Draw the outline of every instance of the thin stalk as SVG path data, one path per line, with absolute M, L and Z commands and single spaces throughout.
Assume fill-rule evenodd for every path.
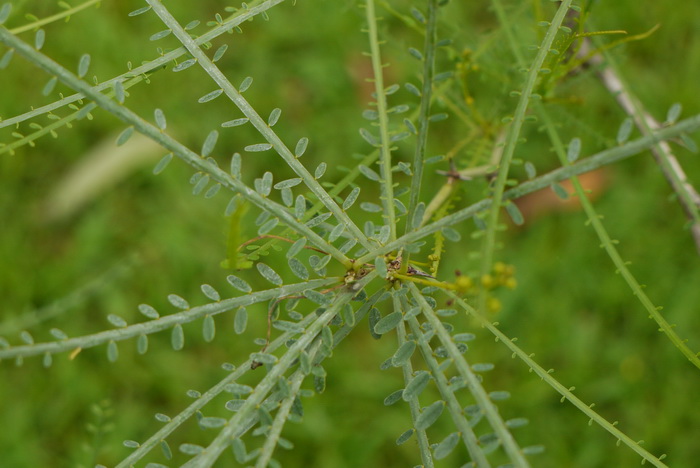
M 237 308 L 285 296 L 298 294 L 308 289 L 323 287 L 341 281 L 338 277 L 337 278 L 318 279 L 254 293 L 192 308 L 188 310 L 161 317 L 157 319 L 80 337 L 70 338 L 58 341 L 28 345 L 15 346 L 5 349 L 0 349 L 0 359 L 32 356 L 47 353 L 54 354 L 71 350 L 91 348 L 112 341 L 120 341 L 165 330 L 177 325 L 191 322 L 209 315 L 216 315 Z
M 366 0 L 365 10 L 367 22 L 373 72 L 373 81 L 375 86 L 376 102 L 379 121 L 380 139 L 380 171 L 382 179 L 382 202 L 384 223 L 390 225 L 390 241 L 396 240 L 396 218 L 394 205 L 391 150 L 391 143 L 389 135 L 389 129 L 386 98 L 383 80 L 383 69 L 384 65 L 382 62 L 377 29 L 377 20 L 374 7 L 374 0 Z
M 284 207 L 261 195 L 227 173 L 220 169 L 216 165 L 201 157 L 174 139 L 127 108 L 118 104 L 92 88 L 85 82 L 79 79 L 69 71 L 16 37 L 0 26 L 0 41 L 13 48 L 31 62 L 53 75 L 68 86 L 82 93 L 101 107 L 128 124 L 133 125 L 136 130 L 148 137 L 200 171 L 210 174 L 212 178 L 228 189 L 238 193 L 258 207 L 276 216 L 284 223 L 293 228 L 300 234 L 306 237 L 315 245 L 330 254 L 347 268 L 351 267 L 352 263 L 346 256 L 311 229 L 300 222 Z
M 64 18 L 68 18 L 77 13 L 94 5 L 98 4 L 103 0 L 89 0 L 77 6 L 65 10 L 61 12 L 47 17 L 10 30 L 14 34 L 16 35 L 26 31 L 36 30 L 43 26 Z
M 229 17 L 221 24 L 195 39 L 195 42 L 199 45 L 209 42 L 221 35 L 234 29 L 243 23 L 287 0 L 254 0 L 248 4 L 248 9 L 241 9 Z M 187 49 L 182 46 L 155 59 L 93 87 L 94 91 L 100 92 L 113 86 L 116 81 L 123 81 L 142 74 L 147 74 L 163 67 L 187 53 Z M 6 120 L 0 121 L 0 129 L 32 118 L 36 116 L 46 114 L 54 110 L 80 100 L 86 96 L 82 93 L 77 93 L 62 99 Z M 9 32 L 16 34 L 14 29 Z
M 495 245 L 495 239 L 499 217 L 509 170 L 524 121 L 527 108 L 530 100 L 540 71 L 557 33 L 565 18 L 572 0 L 563 0 L 560 5 L 547 31 L 537 54 L 529 70 L 524 88 L 521 93 L 506 140 L 504 151 L 501 159 L 493 193 L 493 205 L 490 207 L 486 230 L 481 250 L 482 259 L 481 266 L 481 274 L 484 275 L 490 272 L 492 264 Z M 484 290 L 479 295 L 480 308 L 482 308 L 486 298 Z
M 417 441 L 423 467 L 428 468 L 433 468 L 434 465 L 429 442 L 425 429 L 416 430 Z M 414 427 L 417 420 L 420 414 L 420 403 L 416 394 L 407 401 Z M 413 367 L 410 358 L 401 366 L 404 382 L 407 385 L 414 376 Z M 399 347 L 408 341 L 404 319 L 396 327 Z M 409 308 L 405 305 L 402 305 L 397 294 L 393 294 L 392 299 L 394 310 L 404 313 Z
M 413 214 L 420 199 L 420 193 L 423 176 L 424 159 L 427 145 L 430 111 L 431 106 L 435 56 L 437 28 L 437 0 L 428 0 L 428 13 L 424 40 L 423 63 L 423 78 L 420 107 L 418 119 L 419 126 L 412 168 L 411 186 L 405 233 L 411 230 Z M 408 252 L 407 259 L 404 263 L 405 268 L 408 264 Z
M 622 146 L 608 149 L 570 165 L 564 166 L 526 182 L 504 192 L 503 200 L 512 200 L 569 178 L 627 158 L 640 153 L 644 151 L 657 142 L 672 139 L 683 133 L 692 132 L 700 128 L 700 113 L 676 124 L 630 142 Z M 355 260 L 355 264 L 361 264 L 371 261 L 378 255 L 382 255 L 398 249 L 407 244 L 414 242 L 442 229 L 468 219 L 478 213 L 490 208 L 493 199 L 487 198 L 473 204 L 419 229 L 406 234 L 396 240 L 378 248 L 373 252 L 364 255 Z
M 510 338 L 503 333 L 477 311 L 457 295 L 450 291 L 445 292 L 459 305 L 463 308 L 484 327 L 488 330 L 511 351 L 531 368 L 533 372 L 584 414 L 642 457 L 657 467 L 668 467 L 661 461 L 665 456 L 657 457 L 644 449 L 640 445 L 617 428 L 615 424 L 608 421 L 592 409 L 592 405 L 585 403 L 572 393 L 573 387 L 567 388 L 550 375 L 553 370 L 546 370 L 534 361 L 529 354 L 524 351 L 515 344 L 515 338 Z
M 581 204 L 588 218 L 588 222 L 592 225 L 600 241 L 616 268 L 630 288 L 635 297 L 637 297 L 650 317 L 658 324 L 660 332 L 664 333 L 692 364 L 700 369 L 700 360 L 697 353 L 692 351 L 686 344 L 686 340 L 680 338 L 674 330 L 674 326 L 668 323 L 659 311 L 660 307 L 655 306 L 646 294 L 634 276 L 627 267 L 628 262 L 623 260 L 614 244 L 616 243 L 609 235 L 587 196 L 584 189 L 576 176 L 572 176 L 570 179 Z M 547 113 L 540 109 L 539 113 L 543 118 L 543 122 L 562 165 L 566 168 L 569 164 L 564 146 Z
M 478 378 L 457 348 L 452 337 L 443 325 L 418 288 L 412 283 L 408 283 L 408 287 L 421 309 L 424 316 L 430 324 L 452 360 L 458 372 L 468 384 L 470 392 L 483 412 L 491 427 L 499 438 L 506 453 L 515 467 L 526 467 L 530 466 L 499 413 L 498 409 L 489 397 Z
M 152 6 L 154 11 L 163 22 L 186 48 L 199 64 L 249 120 L 250 122 L 301 179 L 306 185 L 336 218 L 340 222 L 344 223 L 346 227 L 366 249 L 370 250 L 374 247 L 359 228 L 339 206 L 315 178 L 297 158 L 267 123 L 235 88 L 221 71 L 200 48 L 197 44 L 161 3 L 160 0 L 147 0 L 148 4 Z

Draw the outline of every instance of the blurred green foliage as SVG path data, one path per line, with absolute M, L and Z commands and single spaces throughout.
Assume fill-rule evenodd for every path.
M 190 195 L 189 169 L 176 162 L 155 178 L 150 160 L 67 219 L 49 221 L 45 205 L 54 185 L 95 145 L 116 138 L 121 124 L 98 109 L 92 121 L 84 120 L 12 155 L 0 156 L 0 265 L 0 295 L 3 299 L 0 333 L 15 342 L 24 320 L 107 272 L 107 277 L 71 307 L 31 329 L 37 342 L 52 339 L 47 330 L 56 325 L 72 336 L 109 328 L 106 315 L 116 313 L 131 322 L 140 320 L 136 306 L 144 301 L 165 312 L 170 309 L 165 296 L 174 292 L 197 304 L 207 301 L 198 288 L 203 282 L 228 291 L 220 262 L 226 255 L 226 196 L 208 200 Z M 581 212 L 553 212 L 505 233 L 499 258 L 516 266 L 519 288 L 499 294 L 504 308 L 494 319 L 545 367 L 553 367 L 560 382 L 575 386 L 584 401 L 595 402 L 597 410 L 655 453 L 668 453 L 671 467 L 694 467 L 700 454 L 696 397 L 700 374 L 658 332 L 614 270 Z M 134 342 L 120 343 L 120 361 L 109 365 L 104 348 L 83 351 L 73 360 L 57 355 L 50 369 L 42 369 L 40 358 L 28 359 L 20 369 L 4 362 L 0 376 L 0 458 L 6 467 L 114 465 L 129 451 L 120 444 L 123 439 L 143 440 L 159 427 L 154 413 L 175 414 L 188 404 L 187 389 L 204 390 L 224 376 L 220 363 L 235 362 L 257 349 L 251 338 L 265 335 L 264 310 L 251 308 L 248 333 L 234 336 L 232 315 L 217 318 L 217 338 L 205 344 L 199 322 L 187 326 L 185 351 L 172 352 L 167 332 L 151 338 L 148 355 L 137 355 Z M 369 96 L 364 80 L 369 73 L 361 16 L 354 2 L 328 0 L 275 7 L 269 23 L 257 20 L 239 35 L 219 37 L 213 45 L 231 44 L 221 66 L 235 84 L 250 74 L 256 80 L 247 94 L 263 115 L 280 105 L 284 115 L 276 129 L 289 142 L 308 135 L 312 140 L 304 160 L 308 167 L 328 161 L 329 177 L 340 178 L 350 155 L 367 150 L 357 131 Z M 305 424 L 288 426 L 283 435 L 297 447 L 284 455 L 285 466 L 362 467 L 410 466 L 416 461 L 413 442 L 397 447 L 393 441 L 411 425 L 403 403 L 384 409 L 382 399 L 403 385 L 398 371 L 379 371 L 379 364 L 393 353 L 394 343 L 372 340 L 363 324 L 327 360 L 327 392 L 305 402 Z M 644 154 L 605 170 L 608 181 L 595 204 L 635 273 L 693 349 L 700 349 L 700 296 L 698 259 L 681 210 L 651 157 Z M 592 18 L 598 29 L 623 29 L 635 35 L 661 23 L 661 29 L 647 40 L 630 43 L 614 51 L 633 90 L 660 121 L 671 103 L 682 102 L 685 116 L 700 112 L 696 73 L 700 66 L 700 37 L 696 34 L 700 3 L 654 2 L 650 4 L 621 0 L 612 4 L 593 2 Z M 510 391 L 514 397 L 500 406 L 505 418 L 526 417 L 531 424 L 515 432 L 521 445 L 544 444 L 547 452 L 532 461 L 536 467 L 636 466 L 638 458 L 588 422 L 481 330 L 471 330 L 479 335 L 467 354 L 471 362 L 495 362 L 496 368 L 486 376 L 487 388 Z M 76 63 L 84 52 L 93 56 L 90 74 L 104 80 L 157 55 L 154 48 L 176 46 L 172 37 L 149 47 L 146 38 L 163 27 L 153 15 L 126 17 L 141 1 L 110 2 L 46 27 L 45 53 L 62 63 Z M 495 122 L 516 104 L 506 98 L 513 62 L 500 27 L 487 2 L 452 2 L 444 29 L 458 50 L 469 50 L 478 69 L 469 76 L 471 93 L 485 120 Z M 128 104 L 148 119 L 157 106 L 168 116 L 168 130 L 193 147 L 200 148 L 204 136 L 223 121 L 241 117 L 222 99 L 192 114 L 196 99 L 213 89 L 200 70 L 174 74 L 162 70 L 131 90 Z M 552 106 L 570 136 L 581 136 L 588 155 L 611 143 L 624 116 L 590 72 L 564 81 Z M 48 78 L 17 58 L 0 75 L 4 119 L 54 100 L 39 93 Z M 386 11 L 388 83 L 416 79 L 405 48 L 420 46 L 422 38 Z M 536 11 L 550 14 L 552 5 L 536 2 L 508 5 L 516 29 L 534 40 Z M 220 1 L 209 0 L 171 5 L 181 22 L 210 19 L 221 7 Z M 557 166 L 547 144 L 533 129 L 529 135 L 531 154 L 517 154 L 544 172 Z M 469 252 L 481 244 L 465 239 L 444 258 L 441 272 L 449 281 L 455 269 L 470 270 Z M 252 141 L 254 133 L 222 131 L 218 147 L 227 149 L 220 162 Z M 432 149 L 437 155 L 462 137 L 460 124 L 453 117 Z M 249 182 L 271 166 L 271 153 L 244 160 Z M 98 423 L 95 409 L 108 400 L 108 432 L 96 438 L 86 426 Z M 170 441 L 205 442 L 206 436 L 192 423 Z M 679 149 L 680 160 L 695 183 L 700 170 L 697 157 Z M 40 18 L 56 11 L 52 2 L 18 2 Z M 462 201 L 481 198 L 483 187 L 466 186 Z M 465 56 L 443 57 L 441 67 L 456 67 Z M 223 405 L 211 404 L 207 416 L 224 415 Z M 227 452 L 218 466 L 228 466 L 234 458 Z M 392 2 L 404 14 L 411 2 Z M 126 272 L 112 273 L 127 261 Z M 9 27 L 23 22 L 22 18 L 12 18 Z M 274 173 L 277 181 L 291 174 Z

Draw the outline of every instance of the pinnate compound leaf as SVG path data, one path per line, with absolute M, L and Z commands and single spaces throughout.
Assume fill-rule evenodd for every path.
M 417 418 L 415 422 L 415 428 L 418 430 L 424 430 L 430 427 L 439 417 L 442 413 L 445 406 L 445 401 L 439 400 L 425 408 Z
M 260 274 L 267 280 L 273 284 L 280 287 L 283 283 L 283 281 L 279 274 L 269 266 L 264 263 L 260 262 L 256 266 Z

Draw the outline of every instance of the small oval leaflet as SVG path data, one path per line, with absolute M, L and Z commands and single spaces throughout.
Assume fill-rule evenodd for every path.
M 280 190 L 287 188 L 290 188 L 298 185 L 302 182 L 302 178 L 291 178 L 293 179 L 289 179 L 276 183 L 274 186 L 275 189 Z
M 128 325 L 126 321 L 122 318 L 117 315 L 113 314 L 108 314 L 107 319 L 110 323 L 116 327 L 122 328 L 127 326 Z
M 553 183 L 550 187 L 555 193 L 558 197 L 564 200 L 568 199 L 569 198 L 569 194 L 567 190 L 561 185 L 557 183 Z
M 149 38 L 150 41 L 156 41 L 168 36 L 172 33 L 172 30 L 168 29 L 166 29 L 153 34 Z
M 43 357 L 42 362 L 42 366 L 43 364 L 44 368 L 48 368 L 51 367 L 53 359 L 51 354 L 48 352 L 46 352 Z
M 57 328 L 53 328 L 50 330 L 50 334 L 55 338 L 59 340 L 63 340 L 68 338 L 67 334 L 61 330 Z
M 416 418 L 415 425 L 416 430 L 424 430 L 430 427 L 439 417 L 442 413 L 445 406 L 445 402 L 441 400 L 438 400 L 424 409 L 422 413 Z
M 461 236 L 458 231 L 448 227 L 441 229 L 441 231 L 444 237 L 448 240 L 452 242 L 457 242 L 461 240 Z
M 123 445 L 128 448 L 137 448 L 141 445 L 137 442 L 132 440 L 125 440 L 124 442 L 123 440 Z
M 283 320 L 277 320 L 272 323 L 273 328 L 277 329 L 284 332 L 300 333 L 304 330 L 302 326 L 297 323 Z
M 222 58 L 228 47 L 228 44 L 224 44 L 218 48 L 215 53 L 212 59 L 212 62 L 216 62 Z
M 473 371 L 476 372 L 483 372 L 490 371 L 495 368 L 494 364 L 490 363 L 476 363 L 471 366 Z
M 28 331 L 25 330 L 20 333 L 20 338 L 25 344 L 32 345 L 34 344 L 34 340 L 32 336 Z
M 325 305 L 329 304 L 332 300 L 330 297 L 319 292 L 311 289 L 305 290 L 302 294 L 308 299 L 317 304 L 321 305 Z
M 42 94 L 43 96 L 47 96 L 52 93 L 57 83 L 57 77 L 55 76 L 48 81 L 42 90 Z
M 271 111 L 271 112 L 268 118 L 268 126 L 272 127 L 273 126 L 277 123 L 281 114 L 281 110 L 280 108 L 276 108 Z
M 258 143 L 260 144 L 255 144 L 246 146 L 243 150 L 250 152 L 259 152 L 266 151 L 272 148 L 272 144 L 268 143 Z
M 373 146 L 378 146 L 379 144 L 378 139 L 372 135 L 369 131 L 364 128 L 359 128 L 359 132 L 363 139 L 368 143 Z
M 451 453 L 458 443 L 460 438 L 459 433 L 454 432 L 441 441 L 434 449 L 434 458 L 438 460 L 447 457 Z
M 3 55 L 1 59 L 0 57 L 0 69 L 5 69 L 8 65 L 14 54 L 14 49 L 8 49 Z
M 270 267 L 264 263 L 260 262 L 256 266 L 256 267 L 260 274 L 267 280 L 275 285 L 280 286 L 283 284 L 282 278 Z
M 571 163 L 577 160 L 580 154 L 581 148 L 581 142 L 580 138 L 576 137 L 571 140 L 568 147 L 567 152 L 567 160 Z
M 411 380 L 403 391 L 402 398 L 404 401 L 408 401 L 413 398 L 416 397 L 423 391 L 430 380 L 430 374 L 426 371 L 419 371 Z
M 116 146 L 120 146 L 127 142 L 130 138 L 134 132 L 134 127 L 132 126 L 128 126 L 130 127 L 125 128 L 119 135 L 116 141 Z
M 150 319 L 158 319 L 159 315 L 157 311 L 151 306 L 147 304 L 140 304 L 138 307 L 139 311 L 145 316 Z
M 524 418 L 515 418 L 505 421 L 506 426 L 510 428 L 515 428 L 524 426 L 528 424 L 529 423 L 528 419 Z
M 535 166 L 530 162 L 528 160 L 524 165 L 527 175 L 528 179 L 532 179 L 536 177 L 537 173 Z
M 232 275 L 227 276 L 227 281 L 235 288 L 243 292 L 248 293 L 252 291 L 252 287 L 248 283 L 239 277 Z
M 234 330 L 236 334 L 240 334 L 244 332 L 246 328 L 247 324 L 247 310 L 243 307 L 238 309 L 235 315 L 234 322 Z
M 156 108 L 154 112 L 154 117 L 156 124 L 161 130 L 165 130 L 167 126 L 167 124 L 165 116 L 163 112 L 160 108 Z
M 358 165 L 358 170 L 366 177 L 371 180 L 375 181 L 379 181 L 380 177 L 378 173 L 372 169 L 364 165 Z
M 167 460 L 171 460 L 172 458 L 172 453 L 168 443 L 166 440 L 162 440 L 160 444 L 161 450 L 164 456 Z M 162 467 L 158 467 L 156 468 L 160 468 Z
M 181 452 L 188 455 L 196 455 L 204 451 L 204 447 L 203 447 L 199 445 L 187 443 L 184 443 L 179 446 L 180 453 Z
M 127 16 L 132 17 L 140 15 L 150 10 L 151 8 L 151 6 L 149 5 L 130 12 Z
M 466 342 L 474 340 L 476 336 L 472 333 L 461 333 L 453 336 L 453 340 L 461 342 Z
M 303 195 L 298 195 L 295 201 L 295 217 L 300 220 L 304 217 L 306 209 L 306 201 Z
M 350 193 L 344 201 L 342 206 L 343 210 L 347 210 L 348 209 L 354 204 L 358 197 L 360 192 L 360 188 L 358 187 L 354 187 Z
M 329 235 L 329 240 L 330 242 L 334 242 L 336 240 L 342 235 L 345 230 L 345 225 L 341 223 L 337 225 L 331 230 L 331 231 Z
M 400 367 L 409 361 L 414 352 L 416 348 L 416 342 L 411 340 L 412 341 L 407 341 L 402 344 L 392 357 L 392 365 L 396 367 Z
M 116 341 L 110 340 L 107 347 L 107 356 L 109 361 L 113 363 L 117 361 L 119 353 L 118 354 L 118 349 Z
M 244 79 L 239 87 L 239 93 L 243 93 L 244 92 L 249 88 L 253 81 L 252 77 L 249 76 L 245 78 Z
M 184 70 L 194 65 L 197 61 L 197 60 L 193 58 L 184 61 L 176 65 L 172 70 L 174 72 L 179 72 Z
M 250 358 L 255 361 L 264 364 L 274 364 L 278 361 L 277 357 L 271 354 L 258 352 L 250 354 Z
M 321 162 L 317 167 L 314 174 L 315 179 L 319 179 L 325 174 L 327 166 L 325 162 Z
M 294 242 L 294 243 L 289 249 L 286 254 L 287 258 L 291 258 L 297 255 L 305 246 L 307 241 L 306 238 L 301 238 Z
M 384 258 L 380 256 L 376 258 L 374 263 L 375 267 L 375 269 L 380 278 L 384 278 L 387 276 L 388 272 L 386 262 Z M 378 332 L 375 326 L 375 332 L 379 333 L 377 334 L 383 334 L 379 332 Z
M 303 137 L 297 142 L 294 153 L 297 158 L 301 157 L 305 152 L 307 148 L 309 140 L 307 137 Z
M 204 317 L 202 332 L 205 342 L 210 342 L 214 339 L 215 335 L 215 320 L 210 314 Z
M 669 109 L 667 114 L 666 121 L 667 124 L 672 124 L 676 122 L 680 116 L 682 111 L 682 105 L 679 103 L 674 103 Z
M 423 56 L 421 52 L 416 49 L 412 47 L 409 47 L 408 50 L 409 54 L 416 59 L 421 61 L 423 60 Z
M 208 184 L 210 180 L 209 174 L 205 174 L 198 179 L 192 191 L 193 195 L 198 195 L 205 189 Z
M 384 334 L 392 330 L 400 323 L 403 318 L 401 312 L 397 311 L 389 314 L 381 319 L 375 324 L 374 328 L 374 332 L 379 335 Z
M 227 128 L 225 127 L 233 127 L 242 125 L 250 121 L 249 120 L 248 118 L 239 118 L 232 120 L 221 123 L 221 127 Z
M 514 223 L 519 226 L 524 224 L 524 218 L 518 207 L 515 203 L 508 201 L 504 205 L 507 212 L 511 218 Z
M 213 91 L 203 96 L 198 99 L 198 103 L 205 103 L 213 100 L 220 96 L 223 92 L 223 89 L 220 89 Z
M 145 354 L 147 352 L 148 348 L 148 339 L 147 335 L 143 334 L 141 334 L 137 339 L 137 352 L 141 355 Z
M 493 391 L 489 393 L 489 397 L 493 400 L 500 401 L 509 399 L 511 395 L 510 392 L 506 391 Z
M 545 448 L 543 445 L 533 445 L 535 446 L 530 446 L 522 448 L 522 453 L 525 455 L 532 455 L 539 454 L 544 452 Z
M 205 193 L 204 197 L 207 199 L 213 198 L 219 191 L 221 188 L 221 184 L 217 183 L 216 184 L 211 186 Z
M 78 77 L 82 78 L 83 77 L 87 74 L 90 64 L 91 59 L 89 54 L 83 54 L 80 59 L 79 61 L 78 68 Z
M 235 178 L 240 178 L 241 176 L 241 155 L 238 153 L 234 153 L 231 160 L 230 169 L 231 175 Z
M 184 346 L 184 333 L 183 328 L 181 324 L 176 324 L 173 328 L 171 334 L 171 345 L 174 350 L 181 350 Z
M 226 419 L 219 417 L 202 417 L 198 422 L 200 427 L 204 429 L 213 429 L 222 427 L 228 423 Z
M 617 134 L 616 140 L 618 144 L 624 144 L 628 140 L 633 128 L 633 120 L 628 117 L 621 124 Z
M 212 130 L 208 135 L 205 140 L 202 147 L 201 152 L 202 156 L 205 157 L 211 154 L 218 140 L 219 135 L 217 130 Z
M 381 212 L 382 210 L 381 206 L 378 205 L 370 202 L 362 202 L 359 207 L 363 210 L 371 213 L 376 212 Z
M 35 38 L 35 49 L 39 50 L 43 47 L 45 40 L 45 31 L 42 29 L 40 29 L 36 31 Z
M 174 306 L 180 309 L 185 310 L 189 309 L 190 307 L 188 302 L 183 298 L 175 294 L 170 294 L 167 298 L 170 303 Z
M 396 441 L 396 445 L 401 445 L 408 441 L 412 436 L 414 432 L 414 429 L 409 429 L 403 433 L 398 437 Z
M 210 285 L 208 284 L 202 284 L 200 288 L 206 297 L 214 301 L 220 301 L 220 295 L 216 289 Z
M 403 388 L 392 393 L 385 398 L 383 402 L 385 406 L 390 406 L 401 400 L 401 397 L 403 393 Z
M 288 258 L 288 263 L 290 268 L 295 275 L 296 276 L 305 281 L 309 279 L 309 273 L 307 269 L 303 264 L 303 263 L 294 257 Z

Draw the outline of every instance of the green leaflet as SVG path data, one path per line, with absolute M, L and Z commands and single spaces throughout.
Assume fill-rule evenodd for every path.
M 247 260 L 245 255 L 238 251 L 239 246 L 243 243 L 242 224 L 243 219 L 250 207 L 248 202 L 243 200 L 239 199 L 236 207 L 230 217 L 228 234 L 226 247 L 227 257 L 220 264 L 223 269 L 247 269 L 252 268 L 254 262 Z

